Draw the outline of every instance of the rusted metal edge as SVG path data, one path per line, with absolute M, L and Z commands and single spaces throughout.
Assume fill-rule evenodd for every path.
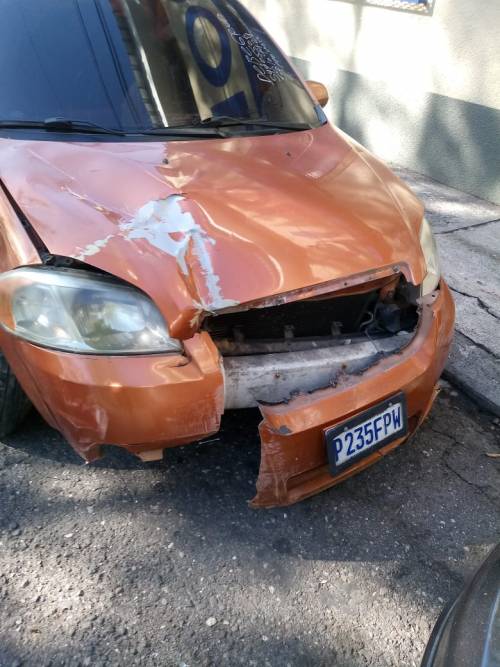
M 252 309 L 256 309 L 282 305 L 295 301 L 316 297 L 327 294 L 339 294 L 343 292 L 347 292 L 354 287 L 362 286 L 364 290 L 384 278 L 388 278 L 401 273 L 408 282 L 412 282 L 412 275 L 408 264 L 404 263 L 395 264 L 357 274 L 346 278 L 339 278 L 323 283 L 294 290 L 277 295 L 247 302 L 231 307 L 217 310 L 217 315 L 240 312 Z

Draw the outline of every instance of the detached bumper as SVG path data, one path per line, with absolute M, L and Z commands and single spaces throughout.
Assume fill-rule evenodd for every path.
M 260 406 L 264 419 L 260 427 L 262 446 L 261 466 L 257 486 L 257 494 L 251 504 L 256 507 L 267 507 L 291 504 L 339 483 L 376 462 L 414 433 L 429 411 L 437 393 L 436 384 L 444 367 L 453 335 L 454 321 L 454 305 L 447 285 L 442 281 L 440 291 L 425 298 L 423 302 L 419 328 L 411 344 L 398 353 L 381 360 L 359 376 L 347 376 L 334 388 L 320 390 L 311 394 L 299 396 L 291 402 L 274 406 Z M 358 413 L 395 394 L 403 390 L 407 400 L 409 424 L 409 436 L 394 442 L 360 460 L 347 470 L 335 477 L 329 473 L 324 435 L 324 429 Z
M 147 460 L 161 458 L 163 448 L 189 443 L 217 432 L 224 409 L 224 375 L 221 358 L 209 335 L 203 332 L 186 342 L 186 356 L 176 355 L 140 357 L 103 357 L 68 354 L 42 349 L 0 332 L 0 345 L 16 375 L 38 410 L 53 427 L 59 430 L 79 453 L 88 461 L 99 458 L 101 444 L 120 445 Z M 375 363 L 366 370 L 343 375 L 335 387 L 298 395 L 292 401 L 275 405 L 259 405 L 264 418 L 260 428 L 262 447 L 261 467 L 253 506 L 287 505 L 318 492 L 369 466 L 402 442 L 397 441 L 358 462 L 340 476 L 333 477 L 328 473 L 324 429 L 353 415 L 402 390 L 407 398 L 410 432 L 414 432 L 429 410 L 436 393 L 435 386 L 444 366 L 452 336 L 454 320 L 454 306 L 447 286 L 443 281 L 440 291 L 424 300 L 418 333 L 407 347 Z

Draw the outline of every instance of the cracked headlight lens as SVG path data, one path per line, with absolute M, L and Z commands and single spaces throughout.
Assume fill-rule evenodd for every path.
M 439 256 L 434 236 L 430 224 L 424 217 L 420 233 L 420 242 L 426 265 L 426 275 L 422 284 L 422 297 L 434 291 L 437 287 L 439 283 L 441 275 Z
M 110 278 L 96 275 L 86 271 L 43 267 L 29 267 L 10 271 L 0 276 L 0 323 L 15 335 L 35 344 L 64 351 L 92 354 L 142 354 L 181 351 L 181 343 L 169 336 L 168 327 L 155 305 L 145 294 L 134 288 Z

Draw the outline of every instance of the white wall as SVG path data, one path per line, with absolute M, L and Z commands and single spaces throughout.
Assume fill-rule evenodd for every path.
M 382 157 L 429 174 L 439 180 L 500 202 L 500 0 L 436 0 L 432 16 L 398 11 L 340 0 L 247 0 L 245 4 L 269 30 L 286 53 L 301 61 L 301 67 L 309 77 L 323 81 L 330 89 L 332 100 L 328 111 L 332 119 Z

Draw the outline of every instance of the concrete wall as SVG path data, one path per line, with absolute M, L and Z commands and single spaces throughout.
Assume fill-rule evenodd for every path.
M 246 0 L 245 4 L 265 26 L 308 78 L 320 80 L 328 86 L 332 99 L 327 111 L 332 121 L 381 157 L 428 175 L 444 183 L 500 204 L 500 0 L 437 0 L 430 15 L 369 6 L 358 0 Z

